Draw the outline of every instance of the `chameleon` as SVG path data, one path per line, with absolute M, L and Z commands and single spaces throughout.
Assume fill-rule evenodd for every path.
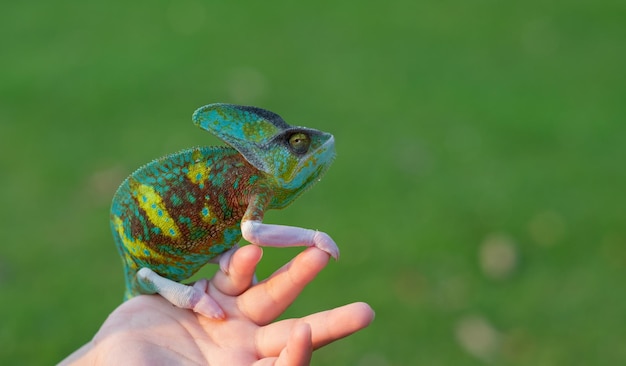
M 289 126 L 278 114 L 257 107 L 220 103 L 199 107 L 192 115 L 193 124 L 213 134 L 228 145 L 222 146 L 189 148 L 157 159 L 139 168 L 124 180 L 113 196 L 110 214 L 110 224 L 116 246 L 122 259 L 125 273 L 125 300 L 141 294 L 159 294 L 174 305 L 216 319 L 226 318 L 216 301 L 206 293 L 207 280 L 201 280 L 192 285 L 181 284 L 208 263 L 217 263 L 223 271 L 227 272 L 229 260 L 242 237 L 251 244 L 271 247 L 316 246 L 337 260 L 340 251 L 332 238 L 324 232 L 297 227 L 262 223 L 264 212 L 269 209 L 282 209 L 320 180 L 335 158 L 334 138 L 332 134 L 309 128 Z

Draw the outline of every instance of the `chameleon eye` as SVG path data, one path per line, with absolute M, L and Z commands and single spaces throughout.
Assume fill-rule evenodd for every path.
M 301 132 L 292 134 L 289 139 L 289 144 L 293 151 L 298 154 L 302 154 L 307 152 L 310 146 L 310 139 L 308 135 L 304 133 Z

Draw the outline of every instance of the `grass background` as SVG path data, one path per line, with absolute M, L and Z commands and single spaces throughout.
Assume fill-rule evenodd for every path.
M 330 264 L 284 316 L 298 316 L 355 301 L 368 301 L 378 317 L 367 330 L 316 352 L 313 364 L 328 365 L 615 365 L 626 361 L 626 294 L 624 290 L 626 263 L 626 5 L 617 1 L 428 1 L 204 2 L 199 0 L 79 2 L 63 0 L 5 3 L 0 15 L 0 364 L 49 364 L 57 362 L 91 338 L 110 311 L 120 303 L 123 290 L 122 268 L 108 226 L 108 206 L 118 184 L 139 165 L 159 156 L 191 146 L 221 143 L 191 124 L 190 115 L 199 106 L 217 101 L 261 106 L 281 114 L 288 122 L 334 133 L 339 157 L 322 182 L 284 211 L 270 212 L 265 221 L 320 229 L 332 235 L 342 249 L 342 260 Z M 264 277 L 299 250 L 267 250 L 259 273 Z

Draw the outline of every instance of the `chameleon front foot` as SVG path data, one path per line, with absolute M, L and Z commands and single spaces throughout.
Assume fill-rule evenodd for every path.
M 184 285 L 160 276 L 156 273 L 148 268 L 141 268 L 137 273 L 137 280 L 142 289 L 147 293 L 157 293 L 174 305 L 178 307 L 192 310 L 207 317 L 214 319 L 224 319 L 225 315 L 223 311 L 214 299 L 209 296 L 207 292 L 209 283 L 205 278 L 195 282 L 193 286 Z
M 326 252 L 337 261 L 339 257 L 339 248 L 332 238 L 324 232 L 296 227 L 270 224 L 265 224 L 259 221 L 252 220 L 242 221 L 241 227 L 242 235 L 247 241 L 253 244 L 261 246 L 281 247 L 304 246 L 310 247 L 314 246 Z

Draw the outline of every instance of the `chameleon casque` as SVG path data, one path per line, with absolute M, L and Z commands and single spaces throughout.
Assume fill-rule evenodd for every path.
M 308 128 L 290 126 L 277 114 L 260 108 L 227 104 L 211 104 L 195 110 L 192 119 L 194 124 L 214 134 L 231 146 L 190 148 L 153 161 L 135 171 L 120 186 L 114 196 L 110 216 L 112 232 L 124 265 L 126 285 L 125 300 L 138 295 L 159 293 L 176 306 L 191 309 L 210 318 L 221 318 L 225 316 L 218 304 L 206 293 L 207 282 L 202 280 L 191 286 L 178 283 L 187 279 L 209 262 L 218 263 L 223 270 L 227 270 L 230 257 L 242 237 L 254 245 L 279 247 L 294 246 L 316 246 L 337 259 L 339 251 L 334 241 L 326 233 L 302 228 L 261 223 L 265 210 L 284 208 L 321 178 L 335 157 L 334 139 L 331 134 Z

